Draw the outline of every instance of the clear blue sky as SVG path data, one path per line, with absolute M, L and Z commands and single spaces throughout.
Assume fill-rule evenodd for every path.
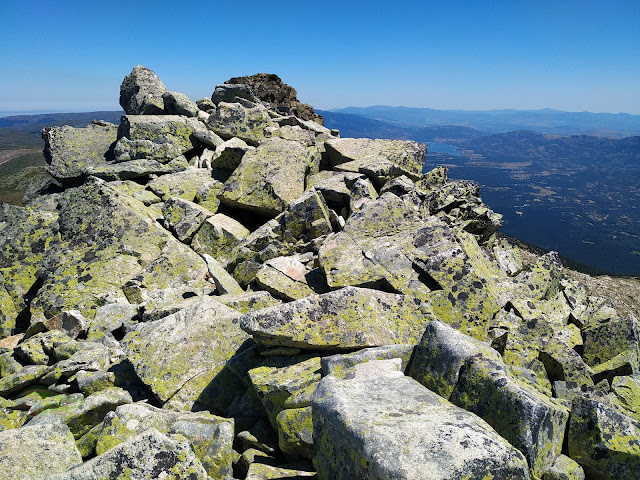
M 380 104 L 451 109 L 551 108 L 573 111 L 640 113 L 640 0 L 373 1 L 180 1 L 0 0 L 0 111 L 31 110 L 75 111 L 118 108 L 119 85 L 136 63 L 154 69 L 170 90 L 180 91 L 195 99 L 211 95 L 215 85 L 233 76 L 265 72 L 275 73 L 298 90 L 298 98 L 322 109 Z

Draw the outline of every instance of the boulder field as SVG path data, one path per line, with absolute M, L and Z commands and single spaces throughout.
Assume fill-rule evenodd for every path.
M 97 121 L 85 128 L 53 127 L 43 131 L 50 180 L 31 187 L 22 207 L 0 204 L 0 479 L 307 479 L 333 480 L 640 479 L 640 326 L 634 315 L 620 316 L 606 298 L 591 295 L 584 285 L 566 276 L 557 254 L 552 252 L 525 263 L 517 249 L 496 234 L 502 218 L 481 201 L 477 183 L 448 180 L 445 167 L 428 164 L 425 145 L 409 141 L 341 138 L 275 74 L 232 78 L 198 101 L 168 90 L 152 70 L 137 65 L 121 84 L 120 103 L 125 113 L 119 125 Z

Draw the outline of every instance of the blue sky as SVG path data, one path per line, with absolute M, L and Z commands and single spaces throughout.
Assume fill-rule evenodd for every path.
M 579 1 L 564 0 L 452 1 L 271 1 L 145 1 L 0 0 L 0 111 L 35 110 L 81 111 L 118 108 L 119 84 L 137 63 L 153 68 L 170 90 L 180 91 L 195 99 L 211 95 L 215 85 L 233 76 L 265 72 L 275 73 L 298 90 L 298 98 L 322 109 L 380 104 L 453 109 L 552 108 L 573 111 L 640 113 L 640 0 Z

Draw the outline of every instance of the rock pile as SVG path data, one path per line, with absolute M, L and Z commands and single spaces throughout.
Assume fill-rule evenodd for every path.
M 31 190 L 23 207 L 0 205 L 0 478 L 92 479 L 97 478 L 282 479 L 286 478 L 353 479 L 635 479 L 640 473 L 640 327 L 634 316 L 620 317 L 605 298 L 591 296 L 581 284 L 566 278 L 554 252 L 524 266 L 517 250 L 495 236 L 502 218 L 482 203 L 476 183 L 449 180 L 443 166 L 422 173 L 427 147 L 414 142 L 340 138 L 274 74 L 239 77 L 217 87 L 211 98 L 194 101 L 167 89 L 153 72 L 139 65 L 122 83 L 120 102 L 126 113 L 119 126 L 97 122 L 85 128 L 55 127 L 42 132 L 52 180 Z

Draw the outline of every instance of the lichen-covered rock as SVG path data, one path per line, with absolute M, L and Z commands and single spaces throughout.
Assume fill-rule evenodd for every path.
M 164 175 L 150 181 L 146 186 L 164 201 L 172 197 L 179 197 L 189 201 L 194 201 L 199 189 L 205 185 L 210 185 L 211 179 L 210 171 L 193 168 L 188 168 L 186 170 L 172 174 Z M 210 210 L 206 205 L 202 205 L 202 202 L 197 202 Z
M 546 470 L 542 478 L 544 480 L 584 480 L 585 478 L 584 472 L 581 466 L 576 462 L 570 458 L 564 455 L 559 455 L 552 466 Z
M 165 86 L 153 71 L 141 65 L 135 66 L 130 74 L 124 78 L 120 88 L 120 97 L 119 102 L 126 114 L 131 115 L 147 114 L 145 115 L 164 113 L 164 102 L 162 96 L 167 90 Z
M 255 104 L 244 99 L 243 103 L 235 103 L 219 102 L 216 111 L 211 114 L 207 122 L 208 128 L 224 139 L 229 139 L 236 136 L 250 145 L 256 146 L 265 140 L 264 128 L 277 125 L 271 119 L 266 108 L 259 104 Z
M 409 344 L 400 344 L 377 347 L 366 348 L 353 353 L 343 354 L 339 354 L 323 357 L 321 361 L 323 376 L 332 375 L 340 378 L 344 378 L 350 375 L 353 368 L 357 365 L 376 360 L 401 359 L 401 371 L 405 371 L 409 365 L 414 352 L 415 345 Z
M 216 392 L 205 391 L 214 378 L 221 372 L 226 362 L 248 336 L 238 327 L 238 312 L 217 302 L 211 297 L 204 297 L 200 302 L 160 320 L 143 324 L 136 330 L 126 335 L 121 342 L 133 367 L 140 378 L 151 390 L 159 401 L 164 404 L 171 399 L 174 410 L 190 410 L 196 401 L 217 408 L 221 406 L 212 404 Z
M 481 417 L 512 445 L 520 450 L 528 460 L 529 466 L 534 477 L 540 477 L 561 453 L 569 412 L 559 403 L 551 399 L 525 384 L 509 376 L 502 362 L 480 357 L 471 357 L 465 363 L 460 372 L 459 379 L 451 395 L 451 402 Z
M 139 306 L 127 303 L 110 303 L 97 308 L 95 315 L 90 324 L 87 334 L 87 340 L 94 341 L 103 337 L 107 334 L 111 334 L 115 331 L 122 328 L 125 324 L 129 324 L 133 323 L 133 319 L 139 314 Z
M 581 332 L 584 339 L 584 348 L 583 357 L 586 363 L 592 367 L 606 362 L 621 354 L 625 354 L 632 370 L 628 373 L 640 373 L 640 325 L 634 316 L 622 318 L 616 318 L 600 325 L 587 328 Z
M 64 310 L 79 310 L 89 321 L 94 317 L 96 308 L 107 303 L 105 297 L 125 300 L 125 295 L 131 297 L 133 303 L 141 303 L 145 292 L 191 281 L 204 281 L 206 266 L 203 260 L 189 248 L 178 241 L 155 222 L 155 216 L 140 202 L 131 197 L 123 195 L 104 181 L 92 179 L 79 188 L 66 190 L 60 200 L 60 234 L 63 242 L 46 252 L 46 266 L 43 270 L 43 284 L 31 304 L 32 318 L 36 313 L 48 319 Z M 123 289 L 124 283 L 134 281 L 134 285 Z
M 216 148 L 211 160 L 211 167 L 232 171 L 240 165 L 242 158 L 246 152 L 251 150 L 255 147 L 248 146 L 246 142 L 237 137 L 233 137 Z
M 381 140 L 343 138 L 326 141 L 325 146 L 329 160 L 332 166 L 340 165 L 348 162 L 377 159 L 382 158 L 398 166 L 410 174 L 417 176 L 421 174 L 427 150 L 425 145 L 417 142 L 396 140 Z
M 461 333 L 449 326 L 436 320 L 427 325 L 421 340 L 415 349 L 415 353 L 408 372 L 410 376 L 432 391 L 448 400 L 457 384 L 460 370 L 466 361 L 472 357 L 478 356 L 498 362 L 501 362 L 500 354 L 484 343 Z
M 189 117 L 197 117 L 198 115 L 199 109 L 195 102 L 191 101 L 185 94 L 177 92 L 164 92 L 162 96 L 164 111 L 170 115 L 183 115 Z
M 85 434 L 96 425 L 101 423 L 106 414 L 119 406 L 133 401 L 131 395 L 123 389 L 116 387 L 110 387 L 92 394 L 84 399 L 65 405 L 55 408 L 47 409 L 32 419 L 27 425 L 38 425 L 61 421 L 68 426 L 73 436 L 77 439 Z
M 252 102 L 256 102 L 257 100 L 252 91 L 249 85 L 241 84 L 223 84 L 219 85 L 216 85 L 215 89 L 211 97 L 211 100 L 214 106 L 219 104 L 221 102 L 232 103 L 237 102 L 237 98 L 243 98 Z
M 48 165 L 47 169 L 52 176 L 65 185 L 78 185 L 87 176 L 89 167 L 106 165 L 113 157 L 112 147 L 117 138 L 117 126 L 103 122 L 93 123 L 85 128 L 75 128 L 67 126 L 45 128 L 42 134 L 45 144 L 44 155 Z
M 249 312 L 282 304 L 281 301 L 271 296 L 268 292 L 259 291 L 257 292 L 246 292 L 238 294 L 227 294 L 217 297 L 216 300 L 236 310 L 241 313 L 249 313 Z
M 202 463 L 208 474 L 213 478 L 223 478 L 232 474 L 231 463 L 234 425 L 232 420 L 212 415 L 207 412 L 172 412 L 144 404 L 131 404 L 121 406 L 106 416 L 97 440 L 96 449 L 96 454 L 101 455 L 110 449 L 147 430 L 153 428 L 164 434 L 179 434 L 186 438 L 194 452 Z
M 277 137 L 298 142 L 307 147 L 315 144 L 316 136 L 313 131 L 306 130 L 297 125 L 295 126 L 286 125 L 279 127 L 269 127 L 265 128 L 265 135 L 268 137 Z
M 145 179 L 153 175 L 164 175 L 184 171 L 188 166 L 185 156 L 178 156 L 166 163 L 162 163 L 156 160 L 144 158 L 88 167 L 87 174 L 109 182 L 116 181 L 134 179 Z
M 328 204 L 333 208 L 339 208 L 349 206 L 351 194 L 351 190 L 355 182 L 359 179 L 365 178 L 364 175 L 351 172 L 336 172 L 327 170 L 323 170 L 307 177 L 307 188 L 313 187 L 320 192 Z
M 345 288 L 321 295 L 313 295 L 297 301 L 244 315 L 240 320 L 241 327 L 253 336 L 255 340 L 266 345 L 283 346 L 317 350 L 341 350 L 395 344 L 417 343 L 420 336 L 429 320 L 419 309 L 419 302 L 412 298 L 401 295 L 354 287 Z
M 177 197 L 171 197 L 164 203 L 163 208 L 164 219 L 167 225 L 175 234 L 179 240 L 185 243 L 189 243 L 194 234 L 198 231 L 206 219 L 214 215 L 214 213 L 203 207 L 187 200 Z
M 54 474 L 62 472 L 82 463 L 82 457 L 75 444 L 74 438 L 67 426 L 60 424 L 44 424 L 46 425 L 29 426 L 0 432 L 0 479 L 13 480 L 19 479 L 32 480 L 47 478 Z
M 415 381 L 397 372 L 395 376 L 387 375 L 373 379 L 340 380 L 332 376 L 324 377 L 313 398 L 313 422 L 316 453 L 314 463 L 320 480 L 337 480 L 359 478 L 430 479 L 478 479 L 495 478 L 530 479 L 529 471 L 524 456 L 504 440 L 482 419 L 451 404 Z
M 284 453 L 294 457 L 303 457 L 312 459 L 314 454 L 312 406 L 284 410 L 279 413 L 276 419 L 277 428 L 279 437 L 279 447 Z
M 208 272 L 215 284 L 217 292 L 221 295 L 230 294 L 240 294 L 244 293 L 243 289 L 238 284 L 232 276 L 226 272 L 220 263 L 214 258 L 207 254 L 203 254 L 203 257 L 207 263 Z
M 200 254 L 208 254 L 215 258 L 224 265 L 228 263 L 231 257 L 233 249 L 245 238 L 250 234 L 249 230 L 236 220 L 224 214 L 218 213 L 206 219 L 202 224 L 199 230 L 194 236 L 191 244 L 193 249 Z
M 29 386 L 34 384 L 50 370 L 50 367 L 46 365 L 30 365 L 21 368 L 14 373 L 0 378 L 0 396 L 6 396 L 24 389 Z
M 192 450 L 188 442 L 179 436 L 174 440 L 162 434 L 155 429 L 151 428 L 146 431 L 129 439 L 100 455 L 82 464 L 63 473 L 49 476 L 50 480 L 90 480 L 106 478 L 118 480 L 156 478 L 166 480 L 207 480 L 208 476 L 203 466 Z
M 635 375 L 625 376 L 619 376 L 614 378 L 611 384 L 611 390 L 616 400 L 616 404 L 620 407 L 625 414 L 640 422 L 640 375 L 636 374 Z
M 180 115 L 127 115 L 122 117 L 118 132 L 118 141 L 114 148 L 115 156 L 118 161 L 134 160 L 144 158 L 156 160 L 162 163 L 166 163 L 171 160 L 192 150 L 200 145 L 200 141 L 195 136 L 196 131 L 203 128 L 198 120 Z
M 260 288 L 269 292 L 275 296 L 287 300 L 297 300 L 316 293 L 326 293 L 328 290 L 324 276 L 318 269 L 311 270 L 296 257 L 276 257 L 265 262 L 257 273 L 255 281 Z
M 40 381 L 43 385 L 51 385 L 58 382 L 62 378 L 67 379 L 81 370 L 88 371 L 98 371 L 106 368 L 109 361 L 109 350 L 107 346 L 101 343 L 91 342 L 79 342 L 77 350 L 66 359 L 62 359 L 53 365 L 50 370 Z
M 305 189 L 305 177 L 314 160 L 313 153 L 298 143 L 277 138 L 273 138 L 261 144 L 257 149 L 248 152 L 244 155 L 240 164 L 226 182 L 224 190 L 220 198 L 222 202 L 229 206 L 246 209 L 265 215 L 274 216 L 283 211 L 294 200 L 301 196 Z
M 277 418 L 280 412 L 286 409 L 307 407 L 311 405 L 311 398 L 320 379 L 320 358 L 316 356 L 311 357 L 307 356 L 278 356 L 269 358 L 263 361 L 259 366 L 248 371 L 248 375 L 252 384 L 265 408 L 267 415 L 272 426 L 277 429 Z
M 597 401 L 578 396 L 574 398 L 568 430 L 568 455 L 583 467 L 587 478 L 600 478 L 609 480 L 620 479 L 635 479 L 640 468 L 640 423 Z

